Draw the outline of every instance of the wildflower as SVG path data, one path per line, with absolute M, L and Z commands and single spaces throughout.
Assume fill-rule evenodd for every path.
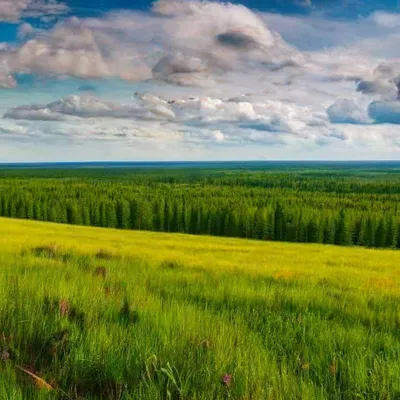
M 64 299 L 60 301 L 59 306 L 59 310 L 61 315 L 64 316 L 68 315 L 70 310 L 69 302 L 65 299 Z
M 227 387 L 230 387 L 232 383 L 232 375 L 227 373 L 223 375 L 222 380 L 221 380 L 223 385 Z
M 336 363 L 332 363 L 329 367 L 329 371 L 331 375 L 335 376 L 337 373 L 337 367 Z
M 310 363 L 304 363 L 303 362 L 302 367 L 304 370 L 309 370 L 310 366 Z
M 6 360 L 7 362 L 10 358 L 10 353 L 6 350 L 4 350 L 1 355 L 1 360 L 5 362 Z
M 96 276 L 101 276 L 102 278 L 106 278 L 107 274 L 107 270 L 106 268 L 102 266 L 99 266 L 95 269 L 94 274 Z

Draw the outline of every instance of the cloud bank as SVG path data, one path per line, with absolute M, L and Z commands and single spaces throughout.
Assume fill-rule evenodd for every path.
M 346 149 L 381 150 L 399 146 L 400 106 L 400 54 L 398 48 L 400 22 L 395 14 L 378 13 L 352 23 L 325 19 L 320 16 L 298 17 L 258 13 L 240 5 L 207 1 L 157 0 L 148 12 L 123 11 L 108 13 L 96 18 L 65 17 L 46 30 L 20 24 L 20 42 L 0 46 L 0 85 L 1 93 L 18 93 L 8 101 L 0 101 L 2 113 L 0 140 L 25 137 L 31 141 L 70 138 L 86 140 L 127 142 L 161 151 L 165 143 L 174 148 L 207 149 L 214 154 L 229 148 L 256 151 L 257 147 L 281 149 L 282 154 L 324 154 L 324 148 L 345 154 Z M 60 15 L 67 10 L 61 3 L 32 1 L 23 6 L 9 5 L 0 9 L 0 17 L 14 22 L 29 15 Z M 22 77 L 30 76 L 33 83 L 25 92 Z M 43 82 L 52 79 L 54 94 Z M 331 37 L 325 32 L 328 25 Z

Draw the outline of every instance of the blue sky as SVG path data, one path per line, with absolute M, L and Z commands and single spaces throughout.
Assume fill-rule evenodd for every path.
M 263 12 L 273 12 L 299 14 L 309 14 L 314 11 L 318 11 L 335 14 L 344 18 L 351 18 L 355 16 L 364 15 L 379 10 L 392 11 L 396 12 L 399 8 L 399 0 L 315 0 L 308 1 L 306 0 L 248 0 L 241 1 L 237 0 L 231 2 L 234 4 L 241 4 L 249 8 Z M 77 13 L 82 12 L 84 9 L 86 13 L 95 10 L 125 9 L 139 9 L 144 11 L 150 8 L 152 2 L 147 0 L 119 0 L 115 1 L 107 0 L 100 1 L 94 0 L 73 0 L 66 3 Z
M 0 5 L 0 161 L 143 160 L 288 159 L 400 159 L 400 6 L 398 0 L 348 0 L 338 1 L 306 0 L 238 1 L 227 3 L 195 0 L 111 1 L 1 0 Z

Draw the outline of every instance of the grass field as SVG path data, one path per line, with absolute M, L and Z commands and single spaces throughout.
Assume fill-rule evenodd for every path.
M 92 228 L 0 218 L 0 399 L 163 399 L 261 399 L 400 399 L 400 252 L 396 251 L 314 245 L 306 245 Z

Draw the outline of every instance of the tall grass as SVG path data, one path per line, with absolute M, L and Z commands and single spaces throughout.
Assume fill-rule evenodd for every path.
M 129 232 L 0 219 L 0 399 L 191 399 L 400 399 L 400 252 L 312 245 L 300 245 L 140 232 Z

